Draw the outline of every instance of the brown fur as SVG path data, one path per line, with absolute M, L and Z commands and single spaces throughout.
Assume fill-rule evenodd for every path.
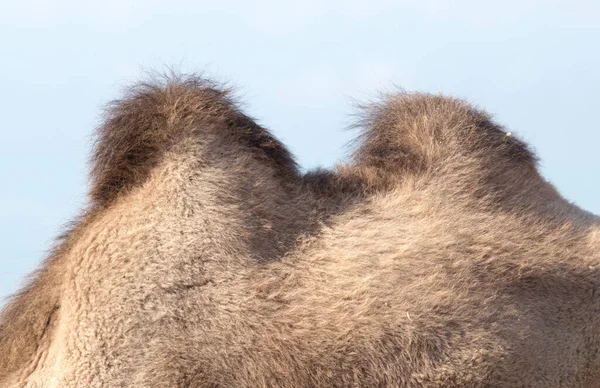
M 332 171 L 320 170 L 301 175 L 287 149 L 236 107 L 227 91 L 198 77 L 180 77 L 135 87 L 109 107 L 92 156 L 90 207 L 63 238 L 27 287 L 7 304 L 0 317 L 0 385 L 9 387 L 130 386 L 253 386 L 289 387 L 336 386 L 477 387 L 500 386 L 599 387 L 600 373 L 600 224 L 598 218 L 568 203 L 537 173 L 536 158 L 524 143 L 507 133 L 485 114 L 460 100 L 434 95 L 399 93 L 366 107 L 359 141 L 351 160 Z
M 144 83 L 132 87 L 124 98 L 110 104 L 106 112 L 105 124 L 99 128 L 98 140 L 94 151 L 91 175 L 92 179 L 91 198 L 99 204 L 108 203 L 122 192 L 142 184 L 167 151 L 182 138 L 203 135 L 197 131 L 218 132 L 221 141 L 243 144 L 252 152 L 254 157 L 277 166 L 276 171 L 282 175 L 297 176 L 296 165 L 286 148 L 266 131 L 237 109 L 234 105 L 228 89 L 219 89 L 218 85 L 197 77 L 188 77 L 167 83 L 164 87 L 156 83 Z

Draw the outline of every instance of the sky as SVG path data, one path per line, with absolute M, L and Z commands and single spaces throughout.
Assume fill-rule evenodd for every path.
M 119 96 L 124 87 L 142 78 L 144 73 L 172 68 L 184 73 L 199 72 L 235 87 L 246 112 L 268 128 L 292 150 L 303 168 L 330 167 L 348 155 L 348 144 L 357 134 L 350 127 L 355 103 L 371 101 L 381 91 L 405 90 L 441 93 L 461 97 L 493 114 L 497 121 L 528 142 L 541 158 L 541 172 L 567 199 L 596 214 L 600 214 L 600 128 L 597 120 L 600 109 L 600 1 L 506 0 L 501 2 L 434 0 L 344 0 L 288 2 L 277 0 L 240 1 L 76 0 L 0 0 L 0 229 L 0 301 L 23 285 L 24 277 L 44 259 L 56 235 L 86 205 L 87 159 L 103 105 Z

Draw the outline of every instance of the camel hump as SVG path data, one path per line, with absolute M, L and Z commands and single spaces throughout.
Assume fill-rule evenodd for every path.
M 202 141 L 202 137 L 209 132 L 223 144 L 230 142 L 240 145 L 249 151 L 252 156 L 272 165 L 279 175 L 296 176 L 297 166 L 288 150 L 266 130 L 240 111 L 235 102 L 230 90 L 212 81 L 195 76 L 168 76 L 135 85 L 129 88 L 123 98 L 109 103 L 105 111 L 104 122 L 98 129 L 92 157 L 91 174 L 91 200 L 98 205 L 105 205 L 121 194 L 144 182 L 153 168 L 158 164 L 167 151 L 183 141 Z
M 445 96 L 419 93 L 402 93 L 387 96 L 382 102 L 364 106 L 363 114 L 358 126 L 362 128 L 362 133 L 358 139 L 359 144 L 353 156 L 357 166 L 374 168 L 390 173 L 400 173 L 421 172 L 467 162 L 465 158 L 490 168 L 523 166 L 536 168 L 537 161 L 535 155 L 528 149 L 527 145 L 492 121 L 488 114 L 475 108 L 462 100 Z

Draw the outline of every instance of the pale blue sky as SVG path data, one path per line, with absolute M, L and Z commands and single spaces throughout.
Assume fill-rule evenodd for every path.
M 569 199 L 592 212 L 600 213 L 599 99 L 600 83 L 600 1 L 484 1 L 478 0 L 450 1 L 304 0 L 300 2 L 269 1 L 45 0 L 0 0 L 0 112 L 2 116 L 0 151 L 0 299 L 17 289 L 23 278 L 44 257 L 55 235 L 85 204 L 86 164 L 92 130 L 98 123 L 100 106 L 119 95 L 120 88 L 139 77 L 144 69 L 162 69 L 165 64 L 187 71 L 203 71 L 235 85 L 248 111 L 292 149 L 303 167 L 330 166 L 345 155 L 344 146 L 356 133 L 343 130 L 351 123 L 352 99 L 363 101 L 394 85 L 410 90 L 441 92 L 463 97 L 493 113 L 497 120 L 528 141 L 541 157 L 543 173 Z

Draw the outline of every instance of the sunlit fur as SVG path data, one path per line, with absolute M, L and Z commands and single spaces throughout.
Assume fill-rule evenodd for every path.
M 333 169 L 301 173 L 285 147 L 236 107 L 230 92 L 198 77 L 182 76 L 137 85 L 108 107 L 92 154 L 89 207 L 57 242 L 55 248 L 25 288 L 7 303 L 0 318 L 0 387 L 311 387 L 354 386 L 377 387 L 599 387 L 600 379 L 600 219 L 565 201 L 539 174 L 535 157 L 525 144 L 493 122 L 487 114 L 457 99 L 429 94 L 397 93 L 363 107 L 360 136 L 351 159 Z

